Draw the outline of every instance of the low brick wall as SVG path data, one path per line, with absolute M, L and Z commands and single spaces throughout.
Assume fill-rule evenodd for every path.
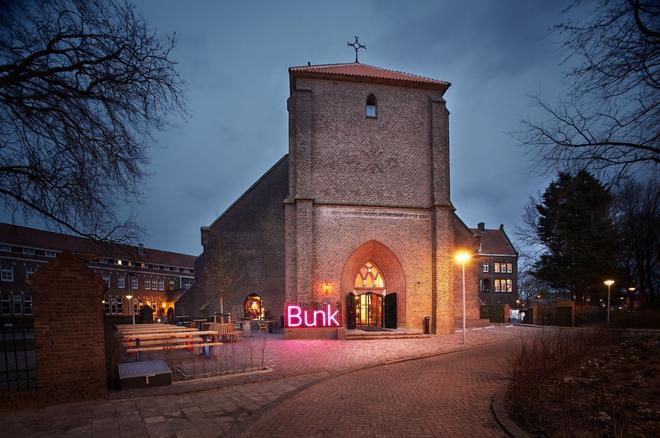
M 344 339 L 345 337 L 343 327 L 329 327 L 327 328 L 284 328 L 285 339 Z

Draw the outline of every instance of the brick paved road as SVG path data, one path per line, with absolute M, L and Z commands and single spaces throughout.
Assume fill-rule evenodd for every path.
M 330 437 L 361 436 L 387 436 L 414 437 L 435 436 L 460 437 L 487 437 L 504 436 L 490 412 L 490 397 L 505 381 L 505 357 L 512 343 L 501 343 L 435 357 L 363 370 L 332 378 L 294 395 L 259 417 L 241 436 L 326 436 Z
M 359 341 L 291 341 L 275 340 L 267 346 L 267 363 L 273 367 L 273 372 L 242 379 L 221 380 L 214 383 L 203 379 L 196 383 L 187 383 L 141 392 L 141 398 L 58 405 L 42 409 L 0 413 L 0 437 L 142 437 L 215 437 L 240 433 L 248 427 L 262 435 L 286 435 L 284 419 L 303 418 L 308 424 L 326 427 L 331 432 L 331 425 L 350 417 L 378 424 L 390 424 L 394 413 L 404 412 L 407 419 L 417 411 L 423 421 L 409 429 L 390 429 L 392 433 L 437 432 L 437 422 L 442 421 L 447 431 L 459 431 L 450 427 L 465 427 L 468 434 L 477 434 L 491 426 L 488 395 L 499 385 L 499 361 L 504 352 L 502 345 L 489 343 L 515 344 L 518 338 L 531 334 L 536 330 L 517 327 L 501 327 L 469 333 L 467 346 L 487 345 L 478 349 L 412 362 L 368 369 L 341 376 L 348 371 L 411 357 L 455 351 L 464 347 L 459 344 L 460 335 L 435 336 L 427 339 Z M 368 377 L 357 382 L 377 389 L 355 398 L 351 392 L 335 390 L 335 382 L 348 382 L 360 375 Z M 412 385 L 404 398 L 392 383 L 385 384 L 385 376 L 392 374 L 399 385 Z M 328 397 L 333 409 L 320 409 L 322 397 Z M 302 392 L 303 388 L 333 376 L 340 376 Z M 455 421 L 458 412 L 465 412 L 466 423 L 459 423 Z M 316 419 L 325 412 L 330 416 L 325 423 Z M 445 408 L 428 411 L 427 404 Z M 432 385 L 434 395 L 424 395 Z M 284 412 L 287 418 L 277 418 Z M 306 431 L 298 436 L 308 436 Z M 161 393 L 173 390 L 177 393 Z

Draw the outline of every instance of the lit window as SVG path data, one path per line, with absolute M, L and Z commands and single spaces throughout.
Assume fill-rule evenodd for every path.
M 14 270 L 13 265 L 7 265 L 2 265 L 0 269 L 0 280 L 4 282 L 13 282 L 14 280 Z
M 494 292 L 500 292 L 501 290 L 501 280 L 499 279 L 495 279 L 494 282 Z
M 512 280 L 510 279 L 506 279 L 506 292 L 512 292 Z
M 500 263 L 496 262 L 495 264 L 494 262 L 494 271 L 495 273 L 499 273 L 501 272 Z
M 260 318 L 262 311 L 262 299 L 259 295 L 255 294 L 251 294 L 245 299 L 244 305 L 245 317 L 251 319 Z
M 385 289 L 384 280 L 379 268 L 371 262 L 367 262 L 358 272 L 355 278 L 354 285 L 354 289 Z
M 372 94 L 371 94 L 367 97 L 366 104 L 366 117 L 369 118 L 376 118 L 377 116 L 377 104 L 376 97 Z
M 125 277 L 124 275 L 120 275 L 117 279 L 117 287 L 120 289 L 125 289 Z
M 484 263 L 483 265 L 482 263 L 482 272 L 484 273 L 488 273 L 489 271 L 489 265 L 488 263 Z
M 506 266 L 506 270 L 507 268 L 506 272 L 508 273 L 512 273 L 512 263 L 507 263 Z

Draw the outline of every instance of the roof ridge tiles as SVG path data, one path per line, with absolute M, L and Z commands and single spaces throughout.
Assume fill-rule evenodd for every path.
M 395 80 L 414 83 L 416 82 L 429 84 L 440 85 L 447 87 L 451 85 L 449 82 L 406 72 L 363 63 L 335 63 L 333 64 L 321 64 L 313 65 L 293 66 L 289 68 L 289 72 L 294 74 L 298 72 L 305 73 L 313 73 L 351 77 L 385 79 L 388 80 Z M 383 75 L 376 74 L 383 71 Z M 368 70 L 372 70 L 371 75 Z M 342 68 L 346 70 L 341 71 Z

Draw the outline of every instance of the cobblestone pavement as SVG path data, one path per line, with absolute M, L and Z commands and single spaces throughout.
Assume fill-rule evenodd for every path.
M 418 396 L 424 393 L 425 383 L 414 376 L 405 377 L 408 368 L 403 364 L 367 369 L 372 366 L 404 359 L 454 351 L 480 345 L 485 347 L 460 353 L 460 357 L 474 351 L 470 365 L 475 372 L 468 375 L 456 368 L 454 374 L 433 374 L 432 387 L 443 388 L 444 397 L 449 397 L 462 386 L 451 383 L 465 378 L 467 387 L 477 389 L 472 380 L 481 366 L 484 388 L 476 392 L 464 391 L 446 412 L 436 414 L 436 418 L 455 417 L 458 406 L 466 411 L 475 410 L 471 418 L 480 417 L 488 425 L 490 414 L 482 396 L 498 386 L 497 375 L 490 360 L 480 359 L 480 354 L 498 343 L 510 344 L 536 330 L 527 328 L 499 326 L 495 328 L 469 332 L 467 346 L 460 345 L 460 335 L 436 336 L 424 339 L 411 339 L 344 341 L 288 341 L 270 338 L 266 348 L 266 364 L 273 368 L 272 372 L 235 379 L 201 380 L 148 390 L 113 395 L 134 398 L 52 406 L 44 409 L 0 413 L 0 437 L 49 437 L 53 436 L 76 437 L 151 437 L 222 436 L 239 433 L 257 417 L 254 432 L 262 428 L 262 434 L 270 434 L 275 430 L 266 421 L 286 406 L 296 408 L 288 413 L 289 418 L 313 406 L 319 409 L 319 403 L 312 403 L 308 406 L 296 406 L 298 396 L 305 404 L 309 394 L 317 394 L 318 388 L 334 388 L 334 380 L 349 379 L 361 373 L 370 376 L 369 384 L 394 389 L 390 384 L 384 385 L 386 373 L 394 373 L 398 379 L 415 382 L 407 397 L 396 400 L 392 392 L 385 399 L 361 392 L 343 393 L 344 403 L 350 403 L 350 409 L 333 411 L 332 417 L 328 419 L 328 427 L 361 406 L 373 402 L 377 406 L 386 407 L 391 399 L 394 407 L 403 402 L 411 416 L 416 410 Z M 369 424 L 387 415 L 376 410 L 376 416 L 369 419 L 365 413 L 357 416 Z M 433 358 L 410 362 L 419 374 L 422 364 L 433 363 Z M 287 435 L 286 427 L 278 423 L 278 433 Z M 339 375 L 318 387 L 312 385 L 316 382 L 321 382 Z M 340 376 L 344 373 L 361 368 L 366 370 Z M 331 392 L 331 397 L 339 397 L 339 393 Z
M 316 437 L 377 436 L 400 437 L 434 437 L 438 436 L 457 437 L 490 437 L 505 436 L 495 421 L 490 410 L 491 395 L 505 382 L 505 356 L 512 347 L 511 343 L 499 343 L 445 355 L 357 371 L 323 381 L 287 399 L 262 415 L 239 434 L 244 437 L 263 436 L 276 437 L 295 436 Z

